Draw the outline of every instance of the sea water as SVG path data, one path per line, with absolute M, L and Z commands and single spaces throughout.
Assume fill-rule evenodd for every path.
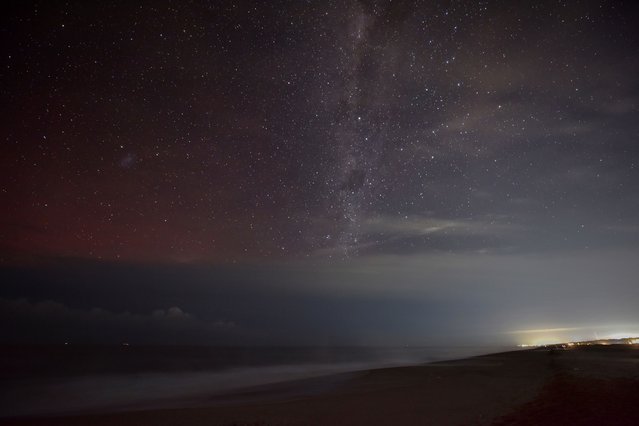
M 295 392 L 322 391 L 322 386 L 335 385 L 350 376 L 342 374 L 376 368 L 407 366 L 460 358 L 512 349 L 498 347 L 246 347 L 78 346 L 65 346 L 5 348 L 2 352 L 3 369 L 0 373 L 5 391 L 0 396 L 0 417 L 110 411 L 157 407 L 176 407 L 214 401 L 216 395 L 240 394 L 244 390 L 262 386 L 262 395 L 269 395 L 264 389 L 264 385 L 322 377 L 327 379 L 304 382 Z

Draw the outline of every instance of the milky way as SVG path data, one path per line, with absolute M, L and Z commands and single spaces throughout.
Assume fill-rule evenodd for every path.
M 637 188 L 637 35 L 633 28 L 634 6 L 617 2 L 565 4 L 547 1 L 523 7 L 506 2 L 459 2 L 437 5 L 427 2 L 292 2 L 280 5 L 246 2 L 181 3 L 166 1 L 151 5 L 110 5 L 22 3 L 3 16 L 5 116 L 2 168 L 2 248 L 5 260 L 35 256 L 134 260 L 231 262 L 278 258 L 348 258 L 377 253 L 400 254 L 438 251 L 529 252 L 636 244 L 639 207 Z

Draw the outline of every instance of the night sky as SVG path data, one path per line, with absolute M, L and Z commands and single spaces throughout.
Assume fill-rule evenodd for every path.
M 524 343 L 639 332 L 639 8 L 631 1 L 468 2 L 348 1 L 293 1 L 11 2 L 2 12 L 2 151 L 0 167 L 0 319 L 15 326 L 0 331 L 0 341 L 50 342 L 73 341 L 232 344 L 423 344 L 430 342 Z

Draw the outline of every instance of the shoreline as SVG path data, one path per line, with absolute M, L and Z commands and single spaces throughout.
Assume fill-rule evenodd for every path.
M 591 388 L 594 382 L 605 392 L 622 392 L 614 397 L 616 401 L 629 400 L 628 404 L 639 403 L 639 396 L 630 395 L 627 389 L 635 389 L 639 381 L 639 347 L 635 345 L 609 345 L 564 349 L 540 348 L 483 355 L 449 361 L 442 361 L 416 366 L 381 368 L 261 386 L 239 392 L 203 398 L 193 406 L 80 415 L 0 419 L 1 425 L 169 425 L 173 424 L 202 425 L 261 424 L 314 425 L 342 424 L 347 425 L 435 424 L 439 425 L 486 424 L 526 424 L 517 419 L 517 410 L 538 411 L 546 405 L 534 401 L 556 398 L 557 389 Z M 311 388 L 309 380 L 319 386 L 315 392 L 299 393 L 300 388 Z M 590 394 L 584 394 L 587 400 L 607 400 L 605 395 L 598 398 Z M 616 412 L 605 413 L 609 420 Z
M 443 360 L 451 360 L 514 349 L 510 347 L 479 347 L 475 346 L 451 347 L 276 347 L 257 348 L 160 346 L 48 345 L 42 346 L 10 346 L 1 348 L 0 380 L 5 388 L 13 392 L 0 395 L 0 418 L 86 415 L 113 412 L 148 410 L 160 408 L 180 408 L 214 404 L 223 405 L 259 401 L 271 401 L 287 397 L 311 395 L 324 392 L 337 386 L 356 373 L 374 369 L 422 365 Z

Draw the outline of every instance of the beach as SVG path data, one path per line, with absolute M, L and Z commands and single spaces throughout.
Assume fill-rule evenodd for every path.
M 45 417 L 3 419 L 0 424 L 7 425 L 295 425 L 404 425 L 421 424 L 444 425 L 489 425 L 582 424 L 639 425 L 639 348 L 635 345 L 598 345 L 563 348 L 542 348 L 494 354 L 417 366 L 376 369 L 254 387 L 224 395 L 204 396 L 182 403 L 180 408 L 164 408 Z

